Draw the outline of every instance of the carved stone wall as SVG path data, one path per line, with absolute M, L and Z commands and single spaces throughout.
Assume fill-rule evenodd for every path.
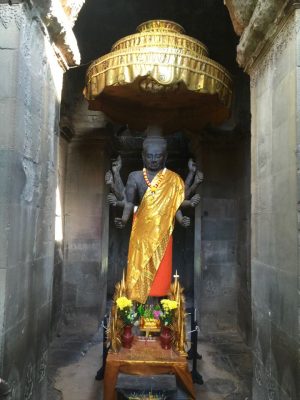
M 31 0 L 32 7 L 32 11 L 35 12 L 44 25 L 44 28 L 47 32 L 57 48 L 57 54 L 62 58 L 62 62 L 64 62 L 66 67 L 80 63 L 80 55 L 77 44 L 77 41 L 72 29 L 77 18 L 79 12 L 85 1 L 85 0 L 37 0 Z
M 64 266 L 63 298 L 64 313 L 68 319 L 75 313 L 92 313 L 97 316 L 104 314 L 106 303 L 107 250 L 105 244 L 108 237 L 108 227 L 106 228 L 109 216 L 108 206 L 106 200 L 106 186 L 104 182 L 104 174 L 108 167 L 108 153 L 104 141 L 97 137 L 90 139 L 74 139 L 68 147 L 66 185 L 65 191 Z
M 254 366 L 253 399 L 294 399 L 299 398 L 299 319 L 299 230 L 297 216 L 299 200 L 299 174 L 298 170 L 299 124 L 298 118 L 299 112 L 299 12 L 297 9 L 280 28 L 268 52 L 257 59 L 251 71 L 252 150 L 252 243 L 251 248 L 253 334 L 254 344 Z
M 235 0 L 226 0 L 225 3 L 229 11 L 233 25 L 237 34 L 241 35 L 240 41 L 237 50 L 237 61 L 248 73 L 253 63 L 260 57 L 260 53 L 273 46 L 273 41 L 279 30 L 281 25 L 294 9 L 299 8 L 299 2 L 294 0 L 249 0 L 245 1 Z
M 51 314 L 55 232 L 54 231 L 58 128 L 59 108 L 63 71 L 58 62 L 53 48 L 34 10 L 30 9 L 24 4 L 0 4 L 0 104 L 1 124 L 0 147 L 0 224 L 1 228 L 0 243 L 0 376 L 9 380 L 12 386 L 14 400 L 27 399 L 38 400 L 46 398 L 46 382 L 45 371 L 49 338 Z
M 253 13 L 255 7 L 257 3 L 257 0 L 224 0 L 224 3 L 228 9 L 232 22 L 235 32 L 240 36 L 249 23 L 251 17 Z

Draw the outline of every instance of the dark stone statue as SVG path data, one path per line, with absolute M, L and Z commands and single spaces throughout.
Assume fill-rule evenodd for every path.
M 167 142 L 161 135 L 160 128 L 150 126 L 147 130 L 147 137 L 144 141 L 142 155 L 144 166 L 143 170 L 131 172 L 125 187 L 120 176 L 122 162 L 120 156 L 113 162 L 112 169 L 106 175 L 106 183 L 110 185 L 111 191 L 107 199 L 111 205 L 122 207 L 122 216 L 115 218 L 115 225 L 119 228 L 124 228 L 130 217 L 134 213 L 133 225 L 130 238 L 127 264 L 126 281 L 126 286 L 129 298 L 144 304 L 148 296 L 154 296 L 159 297 L 167 294 L 171 283 L 172 267 L 172 234 L 174 227 L 174 218 L 182 227 L 188 227 L 190 223 L 190 218 L 182 214 L 183 207 L 196 207 L 200 201 L 200 195 L 194 193 L 203 179 L 203 174 L 196 169 L 195 162 L 190 159 L 188 163 L 189 172 L 185 182 L 174 172 L 166 169 L 165 165 L 167 158 Z
M 124 208 L 122 218 L 115 218 L 115 223 L 118 228 L 123 228 L 132 214 L 135 205 L 138 205 L 143 197 L 148 187 L 143 176 L 143 171 L 135 171 L 129 174 L 127 183 L 125 187 L 120 176 L 120 172 L 122 164 L 120 155 L 112 164 L 112 171 L 108 171 L 105 178 L 106 182 L 111 188 L 111 192 L 108 196 L 108 201 L 110 205 Z M 145 140 L 143 146 L 142 158 L 147 174 L 150 184 L 158 172 L 164 168 L 167 158 L 167 148 L 166 141 L 162 138 L 159 128 L 151 126 L 148 130 L 148 136 Z M 195 194 L 196 189 L 203 180 L 203 174 L 197 169 L 194 161 L 191 158 L 188 163 L 189 172 L 185 182 L 185 199 L 181 205 L 181 208 L 189 207 L 195 208 L 200 203 L 200 198 L 199 194 Z M 181 209 L 176 212 L 176 219 L 182 226 L 187 227 L 190 225 L 190 218 L 182 215 Z M 137 198 L 139 203 L 135 204 Z

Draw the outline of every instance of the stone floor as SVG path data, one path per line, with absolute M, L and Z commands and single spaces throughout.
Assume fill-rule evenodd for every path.
M 48 400 L 103 400 L 102 389 L 102 382 L 95 381 L 94 377 L 101 364 L 102 343 L 101 330 L 94 318 L 84 316 L 65 326 L 60 336 L 54 339 L 51 346 L 49 356 L 49 371 Z M 203 375 L 204 385 L 196 385 L 197 399 L 206 400 L 250 400 L 251 376 L 252 371 L 251 364 L 251 354 L 248 347 L 244 344 L 236 332 L 228 332 L 205 337 L 201 335 L 197 349 L 203 358 L 198 361 L 198 371 Z

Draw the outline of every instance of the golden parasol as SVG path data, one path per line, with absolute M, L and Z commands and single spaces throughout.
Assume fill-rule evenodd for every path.
M 163 20 L 152 20 L 141 24 L 137 29 L 137 33 L 123 38 L 114 44 L 110 53 L 101 57 L 92 63 L 87 72 L 86 83 L 84 94 L 88 101 L 90 109 L 102 111 L 113 120 L 120 123 L 126 123 L 132 129 L 143 130 L 150 124 L 156 124 L 162 126 L 167 133 L 179 129 L 198 130 L 209 123 L 217 126 L 229 117 L 232 94 L 232 81 L 228 72 L 219 64 L 209 58 L 206 46 L 197 40 L 184 34 L 184 29 L 175 22 Z

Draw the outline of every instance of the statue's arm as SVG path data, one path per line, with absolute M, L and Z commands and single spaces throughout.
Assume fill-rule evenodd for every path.
M 192 160 L 194 159 L 189 159 L 188 164 L 188 166 L 189 172 L 185 180 L 185 191 L 187 191 L 192 184 L 196 171 L 196 163 Z
M 186 188 L 185 195 L 185 199 L 188 199 L 196 190 L 200 183 L 202 183 L 203 179 L 203 174 L 201 171 L 197 170 L 195 176 L 193 184 L 187 189 Z
M 122 179 L 120 175 L 120 171 L 122 166 L 122 161 L 120 155 L 119 155 L 116 160 L 113 161 L 112 165 L 112 169 L 114 177 L 114 185 L 113 190 L 117 198 L 117 199 L 122 201 L 124 198 L 124 190 L 125 188 Z
M 179 209 L 176 213 L 176 219 L 177 221 L 181 226 L 185 227 L 185 228 L 190 226 L 190 218 L 186 216 L 183 216 L 182 211 Z
M 128 178 L 127 185 L 126 183 L 124 203 L 123 213 L 121 218 L 115 218 L 115 223 L 118 228 L 124 228 L 129 219 L 133 211 L 134 207 L 134 202 L 138 188 L 137 187 L 137 183 L 135 177 L 135 173 L 131 173 Z
M 182 208 L 189 208 L 187 207 L 195 208 L 200 202 L 201 198 L 199 194 L 198 193 L 194 195 L 193 195 L 191 199 L 185 199 L 181 205 Z
M 114 207 L 117 207 L 124 208 L 125 204 L 125 200 L 123 197 L 123 200 L 118 200 L 115 194 L 111 193 L 109 193 L 107 197 L 108 204 Z

